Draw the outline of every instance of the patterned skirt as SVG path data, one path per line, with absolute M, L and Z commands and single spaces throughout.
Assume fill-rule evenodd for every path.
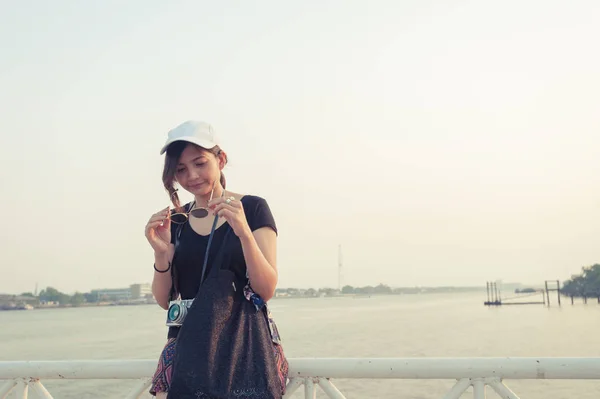
M 156 371 L 152 379 L 152 383 L 149 392 L 152 396 L 156 396 L 156 394 L 162 392 L 167 393 L 169 389 L 171 382 L 173 363 L 175 352 L 176 338 L 169 338 L 166 344 L 160 355 Z M 196 392 L 197 399 L 215 399 L 215 398 L 200 392 Z
M 176 338 L 169 338 L 160 356 L 156 371 L 153 377 L 151 387 L 149 393 L 154 396 L 160 392 L 168 392 L 171 384 L 172 379 L 173 363 L 175 354 Z M 284 353 L 279 333 L 272 316 L 270 310 L 268 310 L 268 322 L 272 340 L 276 366 L 282 393 L 283 395 L 286 390 L 286 383 L 288 379 L 289 365 Z M 253 303 L 258 310 L 265 306 L 264 302 L 252 289 L 248 284 L 244 288 L 244 294 L 247 300 Z M 196 392 L 197 399 L 213 399 L 215 398 L 201 392 Z
M 158 365 L 152 380 L 152 384 L 149 393 L 154 396 L 160 392 L 168 392 L 171 381 L 173 361 L 175 352 L 176 338 L 169 338 L 163 350 L 160 355 Z

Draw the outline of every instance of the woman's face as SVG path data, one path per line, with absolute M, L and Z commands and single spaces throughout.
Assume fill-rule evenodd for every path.
M 188 144 L 180 156 L 175 175 L 176 180 L 182 188 L 196 196 L 205 196 L 211 193 L 214 184 L 219 182 L 222 165 L 221 159 L 211 152 L 192 144 Z

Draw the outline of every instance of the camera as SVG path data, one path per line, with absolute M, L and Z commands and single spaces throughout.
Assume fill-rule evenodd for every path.
M 169 306 L 167 312 L 167 316 L 166 325 L 170 327 L 174 326 L 177 327 L 181 326 L 187 314 L 188 309 L 190 308 L 194 300 L 192 299 L 185 300 L 174 300 L 169 302 Z

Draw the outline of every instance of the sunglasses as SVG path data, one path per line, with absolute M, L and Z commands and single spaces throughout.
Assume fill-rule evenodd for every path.
M 176 212 L 171 214 L 170 218 L 172 223 L 179 224 L 183 224 L 188 221 L 190 215 L 196 218 L 206 218 L 209 214 L 209 209 L 206 207 L 195 207 L 196 203 L 194 202 L 190 205 L 190 210 L 186 212 Z M 212 189 L 209 201 L 213 199 L 214 188 Z M 171 196 L 171 202 L 174 196 L 178 190 L 175 190 Z

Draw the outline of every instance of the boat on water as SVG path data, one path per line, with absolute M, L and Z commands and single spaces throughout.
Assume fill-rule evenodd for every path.
M 35 308 L 31 305 L 27 304 L 16 304 L 12 303 L 10 304 L 0 305 L 0 311 L 19 310 L 32 310 Z

